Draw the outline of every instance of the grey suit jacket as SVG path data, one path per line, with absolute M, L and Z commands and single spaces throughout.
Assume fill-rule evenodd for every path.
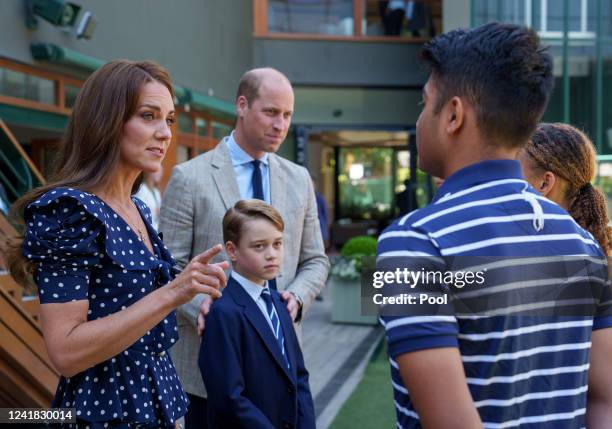
M 237 182 L 227 146 L 223 141 L 212 150 L 175 167 L 162 201 L 159 230 L 163 233 L 164 241 L 182 269 L 195 256 L 216 244 L 222 244 L 222 219 L 226 211 L 241 199 Z M 303 315 L 325 284 L 329 268 L 329 261 L 325 254 L 318 218 L 315 196 L 310 176 L 306 169 L 274 154 L 269 155 L 269 168 L 271 203 L 281 214 L 285 223 L 284 238 L 284 260 L 277 281 L 278 290 L 291 290 L 303 299 Z M 178 313 L 179 342 L 171 349 L 171 355 L 184 388 L 189 393 L 202 397 L 206 396 L 197 361 L 201 338 L 197 334 L 197 318 L 204 295 L 198 295 L 190 302 L 180 307 Z M 223 252 L 215 258 L 214 262 L 226 260 L 228 256 Z

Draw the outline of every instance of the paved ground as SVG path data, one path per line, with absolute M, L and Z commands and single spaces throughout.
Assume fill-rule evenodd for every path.
M 317 429 L 327 429 L 344 403 L 360 380 L 366 365 L 383 332 L 380 327 L 342 324 L 335 324 L 331 322 L 331 291 L 326 287 L 323 293 L 324 301 L 316 301 L 307 314 L 303 323 L 303 350 L 306 366 L 310 373 L 310 384 L 317 416 Z

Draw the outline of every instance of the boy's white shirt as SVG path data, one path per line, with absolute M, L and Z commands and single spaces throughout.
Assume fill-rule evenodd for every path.
M 261 296 L 262 291 L 264 288 L 268 288 L 268 281 L 265 282 L 264 286 L 259 285 L 247 279 L 243 276 L 234 271 L 232 271 L 230 275 L 232 277 L 236 280 L 259 307 L 272 331 L 274 334 L 274 329 L 272 323 L 268 314 L 265 302 Z

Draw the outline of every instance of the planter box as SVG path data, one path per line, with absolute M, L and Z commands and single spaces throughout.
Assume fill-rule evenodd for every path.
M 350 280 L 341 280 L 330 276 L 328 287 L 331 287 L 332 303 L 332 321 L 335 323 L 348 323 L 353 324 L 378 325 L 378 317 L 373 315 L 362 315 L 361 307 L 361 296 L 360 279 Z

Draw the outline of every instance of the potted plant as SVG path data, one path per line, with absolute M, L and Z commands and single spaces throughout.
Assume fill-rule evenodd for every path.
M 332 290 L 332 321 L 336 323 L 377 324 L 377 315 L 363 315 L 361 301 L 361 271 L 363 258 L 376 255 L 377 240 L 369 236 L 357 236 L 347 241 L 343 246 L 340 253 L 332 262 L 329 284 Z

